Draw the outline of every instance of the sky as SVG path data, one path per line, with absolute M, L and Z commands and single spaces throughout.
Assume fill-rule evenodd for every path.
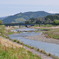
M 35 11 L 45 11 L 51 13 L 59 13 L 59 0 L 0 0 L 0 17 L 2 17 L 16 14 L 22 12 Z

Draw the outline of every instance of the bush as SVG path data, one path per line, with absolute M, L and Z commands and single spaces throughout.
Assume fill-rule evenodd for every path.
M 17 40 L 12 40 L 15 42 L 17 42 Z
M 54 20 L 54 24 L 57 25 L 59 25 L 59 20 Z

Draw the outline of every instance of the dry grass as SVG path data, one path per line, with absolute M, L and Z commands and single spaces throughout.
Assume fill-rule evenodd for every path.
M 38 56 L 31 53 L 33 52 L 27 51 L 29 50 L 24 49 L 22 45 L 15 44 L 15 43 L 9 40 L 5 39 L 1 37 L 0 40 L 0 59 L 42 59 Z
M 7 47 L 18 47 L 18 48 L 23 46 L 21 45 L 15 44 L 15 43 L 9 40 L 2 37 L 0 37 L 0 42 L 1 44 L 6 46 Z
M 46 34 L 46 37 L 57 39 L 59 39 L 59 29 L 52 29 L 49 31 L 47 31 L 43 34 Z

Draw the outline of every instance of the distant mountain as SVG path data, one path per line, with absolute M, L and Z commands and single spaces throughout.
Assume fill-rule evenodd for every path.
M 20 13 L 10 16 L 7 17 L 3 19 L 3 23 L 18 23 L 23 22 L 30 19 L 31 18 L 35 18 L 44 17 L 52 14 L 49 13 L 44 11 L 38 11 L 36 12 L 30 12 Z
M 0 17 L 0 20 L 2 20 L 7 17 Z

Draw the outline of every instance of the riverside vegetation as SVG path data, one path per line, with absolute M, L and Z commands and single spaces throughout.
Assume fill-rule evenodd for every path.
M 47 31 L 44 32 L 45 36 L 49 38 L 59 39 L 59 28 L 57 29 L 51 29 Z
M 37 25 L 32 27 L 37 28 L 35 27 L 39 28 L 37 32 L 41 32 L 39 31 L 43 32 L 44 35 L 48 38 L 50 38 L 59 39 L 59 26 L 47 25 L 41 25 L 40 27 Z
M 18 56 L 17 56 L 18 55 L 18 52 L 20 53 L 20 51 L 18 50 L 18 48 L 17 48 L 14 50 L 14 48 L 11 48 L 11 51 L 8 53 L 7 55 L 5 55 L 6 56 L 6 59 L 8 59 L 8 58 L 13 59 L 15 57 L 17 59 L 17 58 L 19 59 Z M 48 54 L 44 50 L 36 49 L 36 48 L 26 45 L 19 41 L 16 40 L 13 40 L 14 42 L 20 43 L 21 45 L 26 46 L 32 49 L 35 49 L 37 51 L 47 55 L 47 56 L 50 56 L 54 58 L 57 58 L 58 59 L 58 57 L 52 56 L 49 52 Z M 1 30 L 2 32 L 1 33 L 3 37 L 9 38 L 7 36 L 5 36 L 5 34 L 14 34 L 12 32 L 9 32 L 5 30 L 5 26 L 4 25 L 0 27 L 2 27 Z M 27 57 L 28 54 L 25 56 L 24 54 L 24 58 L 22 57 L 21 58 L 23 58 L 23 59 L 25 58 L 26 59 L 26 58 L 29 59 L 29 58 L 32 58 L 32 59 L 42 59 L 39 57 L 38 56 L 31 53 L 31 55 L 29 54 L 30 57 Z M 9 53 L 11 52 L 12 54 L 10 54 L 11 56 L 13 53 L 12 53 L 12 49 L 15 51 L 16 51 L 17 55 L 16 56 L 13 55 L 13 57 L 11 57 L 9 56 L 9 57 L 7 57 L 7 55 L 9 55 Z M 7 50 L 10 50 L 10 48 L 5 47 Z M 21 49 L 21 48 L 19 48 L 21 50 L 24 49 L 24 51 L 27 49 L 24 49 L 24 48 Z M 4 31 L 2 31 L 2 28 L 4 29 Z M 2 52 L 2 53 L 4 53 Z M 31 56 L 32 55 L 32 57 Z M 45 29 L 46 30 L 46 29 Z M 48 29 L 47 29 L 48 30 Z M 7 32 L 7 33 L 6 32 Z M 3 35 L 4 34 L 4 35 Z M 4 46 L 3 46 L 4 47 Z M 17 51 L 18 50 L 18 51 Z M 4 51 L 5 52 L 5 51 Z M 6 52 L 7 53 L 7 52 Z M 23 55 L 23 54 L 22 54 Z M 20 55 L 21 56 L 21 55 Z M 2 59 L 3 59 L 3 58 Z
M 12 41 L 22 45 L 27 47 L 31 49 L 35 49 L 34 50 L 44 54 L 47 56 L 49 56 L 53 58 L 54 59 L 59 59 L 59 57 L 56 56 L 46 52 L 47 51 L 45 51 L 41 49 L 36 48 L 25 44 L 24 43 L 14 39 Z
M 0 59 L 42 59 L 36 55 L 33 54 L 29 51 L 23 48 L 12 48 L 4 46 L 0 44 Z
M 33 54 L 33 53 L 23 48 L 16 48 L 18 47 L 15 48 L 11 47 L 7 47 L 3 45 L 0 43 L 0 59 L 40 59 L 42 58 L 38 56 Z M 5 26 L 4 25 L 0 25 L 0 36 L 7 38 L 8 38 L 6 34 L 10 34 L 12 33 L 7 33 L 9 32 L 5 30 Z
M 0 25 L 0 36 L 7 38 L 8 36 L 8 34 L 13 34 L 15 32 L 10 32 L 9 30 L 7 31 L 5 26 L 4 25 Z

